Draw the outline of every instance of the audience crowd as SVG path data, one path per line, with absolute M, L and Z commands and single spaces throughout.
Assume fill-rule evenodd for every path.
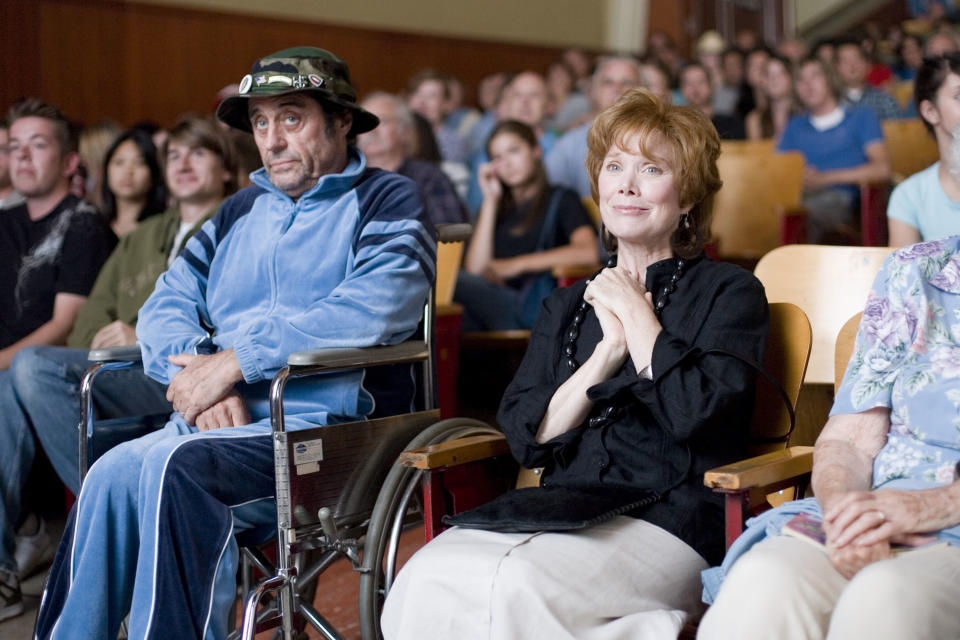
M 712 30 L 699 36 L 688 58 L 665 33 L 651 33 L 645 56 L 599 55 L 571 48 L 543 69 L 518 68 L 492 72 L 472 88 L 454 75 L 435 69 L 419 70 L 397 94 L 370 87 L 346 110 L 353 114 L 353 128 L 336 133 L 343 144 L 357 142 L 337 151 L 350 172 L 360 163 L 410 178 L 432 224 L 470 222 L 476 226 L 456 288 L 468 330 L 531 328 L 542 300 L 556 285 L 551 268 L 596 266 L 604 252 L 605 226 L 589 213 L 597 194 L 596 177 L 587 173 L 588 135 L 596 118 L 633 88 L 644 87 L 666 104 L 693 107 L 709 120 L 722 140 L 770 140 L 777 151 L 799 151 L 805 158 L 803 203 L 808 212 L 808 241 L 816 243 L 840 242 L 856 232 L 861 184 L 891 181 L 891 164 L 882 129 L 883 120 L 921 118 L 936 140 L 941 161 L 894 189 L 890 204 L 891 244 L 898 246 L 960 234 L 960 223 L 949 218 L 960 206 L 960 115 L 955 95 L 960 89 L 960 31 L 943 16 L 921 34 L 914 23 L 884 31 L 872 26 L 838 39 L 810 44 L 791 38 L 765 46 L 751 30 L 742 29 L 731 43 Z M 136 344 L 142 330 L 141 308 L 158 286 L 179 287 L 165 275 L 182 253 L 190 269 L 209 270 L 217 239 L 200 232 L 230 195 L 249 184 L 290 193 L 277 178 L 280 170 L 252 174 L 273 150 L 223 107 L 246 92 L 237 85 L 221 94 L 220 123 L 210 114 L 185 114 L 168 129 L 146 121 L 127 129 L 107 120 L 81 128 L 55 106 L 30 97 L 9 105 L 0 127 L 0 417 L 0 621 L 23 612 L 19 581 L 52 561 L 56 538 L 23 491 L 40 445 L 66 487 L 79 492 L 75 427 L 80 411 L 76 390 L 86 363 L 86 349 Z M 165 363 L 159 377 L 119 370 L 95 402 L 104 417 L 129 413 L 169 413 L 176 405 L 158 378 L 173 379 Z M 247 414 L 234 417 L 234 425 L 251 422 Z M 183 251 L 195 233 L 194 252 Z

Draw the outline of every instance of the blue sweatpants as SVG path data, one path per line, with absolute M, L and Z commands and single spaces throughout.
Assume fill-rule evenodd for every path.
M 268 529 L 275 526 L 273 455 L 272 438 L 267 419 L 252 425 L 203 432 L 187 427 L 177 414 L 163 429 L 112 448 L 91 467 L 60 545 L 43 598 L 37 625 L 37 638 L 72 639 L 115 638 L 124 615 L 130 613 L 129 638 L 190 638 L 217 639 L 225 637 L 234 594 L 238 551 L 234 534 L 256 528 Z

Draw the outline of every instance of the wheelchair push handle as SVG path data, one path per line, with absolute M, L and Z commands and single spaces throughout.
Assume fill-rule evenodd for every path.
M 437 225 L 438 237 L 439 242 L 443 243 L 464 242 L 468 240 L 472 234 L 473 229 L 472 225 L 465 223 L 456 223 L 452 224 L 445 224 Z

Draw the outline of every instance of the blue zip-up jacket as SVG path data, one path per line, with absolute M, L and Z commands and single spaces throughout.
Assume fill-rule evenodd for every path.
M 436 249 L 434 229 L 427 220 L 414 183 L 398 175 L 366 167 L 365 157 L 351 146 L 348 165 L 342 173 L 326 175 L 296 201 L 274 186 L 263 168 L 250 175 L 255 184 L 233 195 L 190 241 L 172 267 L 159 278 L 155 290 L 140 311 L 136 330 L 147 375 L 168 384 L 181 368 L 168 362 L 167 355 L 182 353 L 206 353 L 233 347 L 245 378 L 238 386 L 256 423 L 269 416 L 267 393 L 271 376 L 284 366 L 290 353 L 310 349 L 398 343 L 415 332 L 434 275 Z M 357 371 L 291 381 L 285 397 L 289 427 L 296 428 L 369 415 L 376 409 L 377 394 L 364 386 L 364 372 Z

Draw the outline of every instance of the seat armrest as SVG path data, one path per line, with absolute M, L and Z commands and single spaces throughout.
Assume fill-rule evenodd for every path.
M 407 450 L 400 454 L 398 461 L 405 466 L 426 470 L 455 466 L 467 463 L 491 458 L 509 453 L 509 448 L 505 436 L 498 434 L 485 434 L 483 435 L 471 436 L 416 449 Z
M 292 366 L 307 366 L 315 368 L 319 371 L 330 371 L 360 368 L 375 365 L 383 365 L 422 361 L 429 357 L 429 350 L 421 340 L 411 340 L 396 345 L 378 346 L 359 348 L 320 349 L 295 352 L 288 357 L 288 364 Z
M 445 224 L 437 225 L 438 237 L 439 242 L 445 243 L 462 242 L 469 240 L 471 236 L 473 228 L 469 223 L 454 223 L 452 224 Z
M 142 353 L 139 345 L 135 344 L 133 345 L 92 349 L 88 353 L 88 360 L 92 362 L 140 362 L 142 359 Z
M 557 281 L 559 287 L 565 287 L 570 286 L 578 281 L 589 277 L 600 269 L 599 263 L 594 265 L 560 266 L 554 266 L 551 270 L 551 274 Z
M 738 491 L 770 485 L 808 473 L 812 470 L 813 456 L 813 447 L 805 446 L 796 446 L 740 461 L 707 471 L 704 476 L 704 484 L 710 488 L 728 491 Z

